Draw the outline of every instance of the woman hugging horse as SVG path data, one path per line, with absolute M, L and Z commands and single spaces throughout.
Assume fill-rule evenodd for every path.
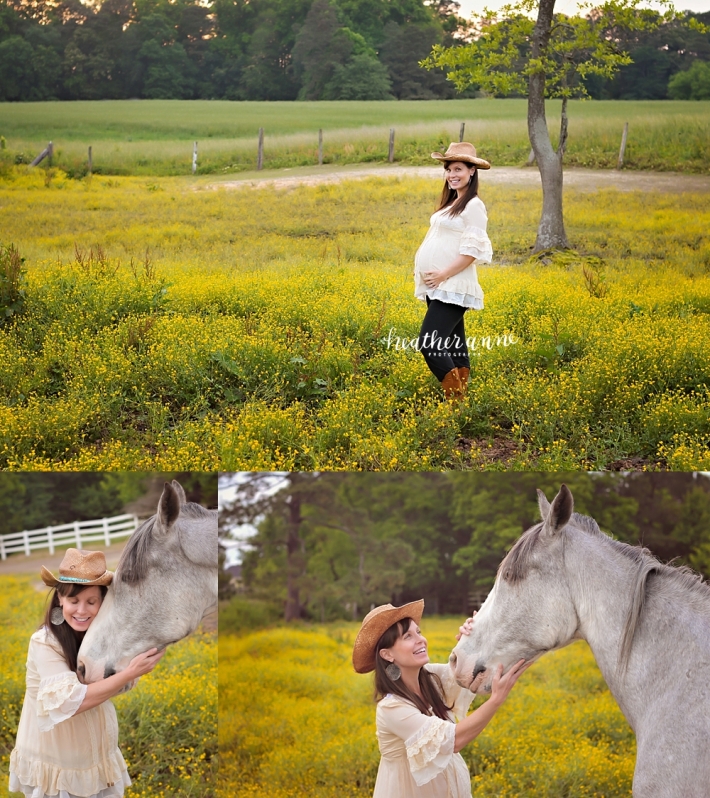
M 9 789 L 31 798 L 120 798 L 131 783 L 123 757 L 118 747 L 118 726 L 114 707 L 108 699 L 133 687 L 137 679 L 153 669 L 164 653 L 154 648 L 133 658 L 127 668 L 119 673 L 89 685 L 82 684 L 77 675 L 77 655 L 82 639 L 96 617 L 114 574 L 106 569 L 104 553 L 69 548 L 60 565 L 58 578 L 43 566 L 41 576 L 46 585 L 53 588 L 43 624 L 31 637 L 27 662 L 26 689 L 15 747 L 11 754 Z

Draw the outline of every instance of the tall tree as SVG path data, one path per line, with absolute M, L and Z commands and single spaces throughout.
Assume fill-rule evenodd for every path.
M 584 78 L 594 75 L 610 78 L 624 65 L 631 63 L 629 55 L 621 46 L 619 31 L 655 30 L 665 21 L 681 18 L 671 6 L 664 14 L 640 8 L 641 0 L 610 0 L 593 9 L 586 17 L 554 14 L 555 0 L 521 0 L 514 4 L 503 6 L 497 14 L 485 17 L 479 14 L 477 34 L 468 46 L 455 48 L 435 47 L 425 63 L 429 68 L 450 68 L 449 77 L 460 90 L 475 83 L 494 95 L 522 94 L 528 97 L 527 125 L 529 138 L 541 176 L 543 195 L 543 205 L 534 251 L 569 247 L 563 216 L 563 161 L 568 135 L 567 103 L 569 98 L 588 96 Z M 558 146 L 553 148 L 546 117 L 545 98 L 562 98 Z M 697 28 L 699 24 L 690 19 L 689 24 Z
M 303 84 L 298 96 L 303 100 L 316 100 L 321 98 L 326 86 L 333 76 L 337 66 L 345 64 L 353 50 L 353 43 L 338 20 L 335 8 L 328 0 L 314 0 L 303 25 L 298 34 L 292 53 L 296 72 Z

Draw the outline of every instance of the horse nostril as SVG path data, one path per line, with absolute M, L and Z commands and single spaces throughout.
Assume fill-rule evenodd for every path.
M 85 667 L 83 664 L 79 664 L 77 668 L 77 672 L 79 676 L 83 679 L 85 676 Z
M 109 666 L 106 666 L 104 673 L 104 678 L 108 678 L 116 673 L 115 669 Z
M 477 676 L 481 673 L 486 670 L 486 667 L 481 661 L 477 662 L 474 668 L 473 675 L 473 680 L 475 680 Z
M 457 658 L 456 654 L 452 652 L 449 658 L 449 665 L 453 668 L 455 668 L 457 663 Z

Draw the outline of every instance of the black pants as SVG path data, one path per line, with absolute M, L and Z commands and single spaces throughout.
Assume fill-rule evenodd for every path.
M 429 368 L 439 381 L 443 380 L 446 374 L 456 367 L 470 367 L 464 324 L 465 307 L 451 304 L 426 297 L 427 311 L 421 327 L 419 339 L 419 347 Z

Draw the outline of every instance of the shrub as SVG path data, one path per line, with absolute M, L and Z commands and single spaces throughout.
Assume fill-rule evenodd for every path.
M 0 323 L 21 312 L 24 306 L 25 298 L 26 271 L 23 265 L 24 261 L 14 244 L 6 246 L 0 246 Z
M 705 100 L 710 99 L 710 63 L 696 60 L 689 69 L 675 74 L 670 78 L 668 86 L 668 94 L 671 99 L 686 100 Z

